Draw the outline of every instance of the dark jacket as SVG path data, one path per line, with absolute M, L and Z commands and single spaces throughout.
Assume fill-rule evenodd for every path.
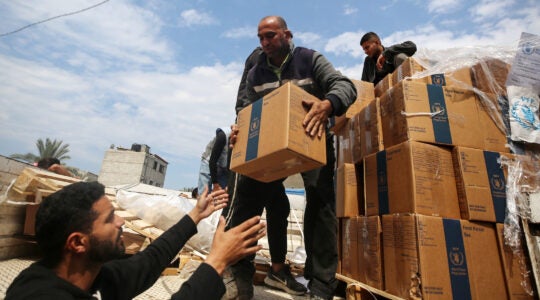
M 164 233 L 143 251 L 125 259 L 113 260 L 104 264 L 94 283 L 90 293 L 82 290 L 57 276 L 54 271 L 44 266 L 41 262 L 37 262 L 21 272 L 15 279 L 8 289 L 6 295 L 6 300 L 35 299 L 53 299 L 57 300 L 70 299 L 99 299 L 95 297 L 98 292 L 103 300 L 132 299 L 152 286 L 159 277 L 164 269 L 178 253 L 183 246 L 197 231 L 196 225 L 187 214 L 176 224 Z M 226 290 L 221 278 L 211 266 L 203 263 L 195 272 L 182 286 L 179 291 L 172 295 L 170 299 L 220 299 Z
M 256 65 L 250 69 L 247 78 L 247 96 L 242 106 L 246 106 L 262 97 L 285 83 L 290 81 L 294 84 L 298 86 L 320 99 L 327 99 L 331 102 L 333 109 L 332 115 L 342 115 L 355 100 L 357 93 L 354 84 L 346 77 L 336 70 L 328 60 L 320 53 L 313 50 L 301 47 L 295 47 L 291 42 L 291 48 L 290 53 L 279 72 L 275 72 L 267 62 L 267 56 L 263 53 L 259 55 L 259 59 Z
M 394 65 L 394 57 L 402 52 L 408 56 L 412 56 L 416 52 L 417 48 L 415 44 L 411 41 L 407 41 L 400 44 L 396 44 L 386 48 L 384 48 L 382 54 L 385 58 L 385 63 L 380 71 L 376 66 L 377 60 L 369 56 L 365 57 L 362 76 L 361 80 L 365 81 L 372 82 L 376 84 L 381 80 L 388 74 L 393 72 L 398 66 Z

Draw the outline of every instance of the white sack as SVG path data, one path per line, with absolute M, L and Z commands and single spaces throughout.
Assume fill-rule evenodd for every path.
M 189 212 L 195 206 L 195 202 L 184 197 L 171 195 L 167 196 L 159 195 L 150 195 L 131 192 L 123 190 L 119 190 L 116 196 L 116 200 L 121 208 L 132 213 L 141 219 L 154 225 L 162 230 L 166 230 L 176 223 Z M 215 212 L 207 218 L 200 221 L 197 227 L 198 233 L 187 242 L 188 246 L 203 253 L 209 253 L 213 237 L 221 214 L 221 210 Z

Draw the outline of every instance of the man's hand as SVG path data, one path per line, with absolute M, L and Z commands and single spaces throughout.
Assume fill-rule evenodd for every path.
M 332 106 L 329 100 L 325 100 L 320 101 L 316 100 L 302 100 L 302 105 L 307 108 L 308 108 L 308 112 L 305 117 L 303 121 L 303 125 L 306 132 L 311 136 L 317 135 L 320 139 L 325 132 L 327 123 L 328 123 L 328 118 L 332 111 Z
M 376 66 L 378 70 L 382 70 L 384 64 L 386 60 L 386 58 L 382 55 L 384 54 L 380 54 L 377 60 L 376 65 Z
M 201 196 L 198 198 L 196 206 L 189 212 L 189 216 L 191 217 L 195 224 L 197 224 L 203 219 L 207 217 L 213 213 L 213 212 L 223 208 L 227 205 L 228 199 L 228 195 L 227 191 L 222 189 L 217 191 L 213 191 L 212 193 L 208 194 L 208 189 L 206 186 Z
M 236 124 L 232 124 L 234 125 L 231 125 L 231 131 L 229 139 L 229 146 L 231 149 L 233 148 L 235 143 L 236 143 L 238 132 L 238 127 Z
M 214 191 L 215 192 L 223 189 L 219 183 L 213 183 L 212 186 L 212 191 Z
M 262 249 L 262 245 L 257 245 L 256 242 L 266 234 L 266 224 L 260 221 L 260 216 L 256 216 L 249 219 L 237 226 L 225 231 L 225 219 L 221 215 L 213 240 L 210 252 L 205 262 L 210 265 L 221 275 L 227 266 L 233 264 L 245 256 L 256 253 L 258 250 Z

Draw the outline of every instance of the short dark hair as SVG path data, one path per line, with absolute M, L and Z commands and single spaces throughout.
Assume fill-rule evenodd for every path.
M 43 254 L 43 261 L 46 266 L 53 267 L 60 262 L 63 248 L 68 237 L 71 233 L 76 232 L 90 233 L 92 229 L 92 223 L 99 216 L 92 208 L 93 204 L 98 200 L 105 195 L 105 190 L 103 185 L 97 182 L 77 182 L 67 186 L 45 198 L 40 205 L 37 212 L 35 225 L 36 237 L 37 242 Z
M 43 169 L 47 169 L 51 166 L 55 164 L 60 164 L 60 163 L 59 159 L 52 157 L 46 157 L 48 158 L 44 158 L 38 161 L 37 165 L 38 167 Z
M 366 42 L 370 40 L 375 39 L 380 40 L 379 36 L 375 33 L 373 32 L 369 32 L 365 34 L 361 37 L 360 44 L 361 45 Z

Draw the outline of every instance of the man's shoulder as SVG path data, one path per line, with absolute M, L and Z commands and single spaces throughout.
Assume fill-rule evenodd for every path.
M 84 298 L 84 292 L 68 282 L 56 276 L 56 274 L 50 270 L 38 264 L 32 264 L 31 266 L 21 272 L 12 283 L 7 290 L 5 300 L 14 299 L 75 299 Z

